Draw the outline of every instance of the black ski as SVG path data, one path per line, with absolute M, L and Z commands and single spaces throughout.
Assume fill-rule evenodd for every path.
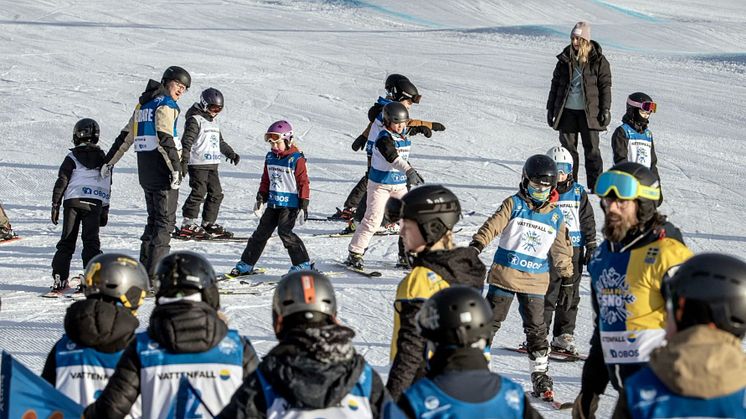
M 527 391 L 526 393 L 536 400 L 545 403 L 555 410 L 562 410 L 571 409 L 574 403 L 570 402 L 561 402 L 554 399 L 555 394 L 554 391 L 547 391 L 544 395 L 540 395 L 531 391 Z M 546 394 L 550 392 L 552 394 Z
M 548 355 L 551 360 L 562 362 L 569 362 L 582 361 L 586 360 L 587 356 L 583 354 L 574 354 L 553 350 L 551 350 Z M 504 346 L 500 348 L 503 349 L 515 352 L 526 354 L 528 353 L 526 348 L 522 346 L 514 347 L 510 347 Z
M 338 264 L 342 266 L 346 269 L 350 271 L 366 277 L 371 277 L 373 278 L 382 276 L 382 273 L 378 271 L 371 271 L 363 269 L 357 269 L 344 263 L 345 262 L 337 262 Z
M 265 274 L 267 269 L 261 268 L 256 268 L 251 271 L 247 273 L 239 275 L 232 275 L 229 273 L 225 273 L 217 276 L 216 281 L 223 281 L 252 276 L 256 275 Z
M 7 239 L 0 240 L 0 245 L 6 244 L 17 241 L 22 239 L 22 237 L 18 236 L 17 236 Z
M 249 237 L 241 237 L 237 236 L 223 237 L 217 236 L 219 237 L 205 236 L 200 237 L 192 236 L 187 236 L 176 234 L 172 234 L 172 238 L 179 240 L 186 241 L 212 242 L 243 242 L 247 241 Z

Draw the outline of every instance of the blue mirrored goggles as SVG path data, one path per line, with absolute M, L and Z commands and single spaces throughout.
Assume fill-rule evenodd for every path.
M 656 201 L 660 199 L 660 187 L 656 187 L 643 185 L 632 175 L 625 172 L 610 170 L 602 174 L 597 181 L 594 189 L 597 195 L 601 197 L 605 197 L 613 192 L 618 199 L 627 200 L 631 200 L 639 198 L 644 198 Z
M 556 165 L 558 173 L 569 175 L 572 174 L 572 164 L 568 163 L 556 163 Z

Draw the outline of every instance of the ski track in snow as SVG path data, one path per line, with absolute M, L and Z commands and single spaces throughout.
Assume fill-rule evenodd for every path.
M 724 0 L 709 8 L 694 0 L 663 4 L 642 1 L 566 0 L 548 10 L 544 1 L 526 0 L 519 7 L 509 2 L 345 1 L 256 1 L 182 4 L 160 0 L 146 4 L 109 0 L 93 3 L 12 3 L 1 20 L 0 92 L 7 103 L 0 116 L 4 137 L 0 165 L 0 196 L 22 240 L 0 246 L 0 346 L 40 373 L 46 354 L 63 331 L 62 322 L 69 300 L 43 300 L 37 296 L 50 286 L 50 264 L 61 227 L 49 223 L 49 202 L 58 167 L 71 145 L 70 132 L 77 119 L 91 116 L 102 125 L 101 145 L 107 149 L 128 117 L 148 78 L 157 79 L 168 65 L 182 65 L 193 74 L 193 86 L 179 103 L 184 113 L 205 87 L 218 87 L 226 96 L 226 107 L 220 118 L 226 140 L 242 157 L 240 166 L 222 165 L 221 176 L 225 196 L 219 220 L 241 236 L 249 236 L 258 222 L 251 212 L 267 148 L 260 136 L 273 120 L 288 118 L 303 135 L 300 143 L 310 163 L 312 215 L 331 214 L 364 172 L 365 154 L 351 152 L 350 142 L 365 128 L 367 108 L 382 91 L 386 73 L 403 73 L 415 82 L 425 99 L 411 111 L 414 118 L 443 122 L 448 129 L 429 138 L 414 136 L 411 162 L 428 182 L 445 184 L 457 193 L 464 209 L 476 212 L 460 221 L 457 243 L 465 245 L 487 216 L 517 188 L 523 160 L 556 144 L 557 134 L 546 127 L 544 108 L 556 56 L 567 43 L 568 31 L 577 20 L 588 20 L 610 63 L 614 77 L 612 111 L 615 127 L 623 113 L 626 94 L 645 90 L 661 105 L 652 120 L 665 200 L 662 209 L 683 232 L 693 251 L 720 251 L 746 256 L 746 231 L 741 194 L 736 193 L 743 177 L 746 82 L 746 6 L 738 0 Z M 396 237 L 374 237 L 366 258 L 384 277 L 372 280 L 346 271 L 333 277 L 340 305 L 340 319 L 357 332 L 356 347 L 382 375 L 388 374 L 395 288 L 403 272 L 392 269 L 396 254 Z M 135 153 L 129 151 L 116 167 L 109 225 L 101 230 L 102 250 L 137 256 L 146 210 L 137 178 Z M 232 325 L 250 338 L 261 355 L 275 344 L 270 315 L 271 293 L 259 295 L 222 295 L 222 305 Z M 516 303 L 493 344 L 491 368 L 530 388 L 527 357 L 497 348 L 516 345 L 524 339 Z M 296 228 L 321 270 L 341 271 L 334 261 L 344 258 L 349 240 L 309 237 L 343 228 L 342 223 L 311 222 Z M 240 257 L 244 243 L 173 242 L 172 250 L 188 249 L 207 254 L 218 272 L 228 271 Z M 551 363 L 559 401 L 571 401 L 579 391 L 582 363 Z M 592 326 L 587 275 L 581 287 L 582 299 L 576 335 L 581 351 L 587 352 Z M 291 264 L 279 239 L 269 240 L 259 265 L 278 275 Z M 601 401 L 600 416 L 610 417 L 616 397 L 611 389 Z M 609 168 L 611 130 L 601 134 L 602 154 Z M 150 299 L 138 313 L 144 330 L 153 303 Z M 603 219 L 596 197 L 591 197 L 599 230 Z M 547 417 L 567 417 L 540 404 L 536 406 Z M 163 20 L 163 10 L 188 11 L 171 20 Z M 71 266 L 73 274 L 82 271 L 79 248 Z M 497 245 L 494 241 L 482 254 L 488 264 Z M 188 186 L 182 185 L 181 201 L 188 195 Z

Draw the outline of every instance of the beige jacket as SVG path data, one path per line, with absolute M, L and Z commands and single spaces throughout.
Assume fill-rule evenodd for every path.
M 550 273 L 529 273 L 493 263 L 488 274 L 488 282 L 506 290 L 523 293 L 544 295 L 548 289 Z M 488 218 L 473 237 L 473 242 L 477 242 L 483 249 L 497 236 L 501 234 L 511 219 L 511 213 L 513 209 L 512 197 L 507 197 L 494 214 Z M 573 273 L 572 255 L 573 251 L 566 224 L 562 223 L 549 252 L 552 262 L 560 277 L 570 277 Z M 557 206 L 553 203 L 548 203 L 539 208 L 535 207 L 532 202 L 524 199 L 533 210 L 545 215 Z M 518 193 L 519 198 L 523 199 L 522 194 Z

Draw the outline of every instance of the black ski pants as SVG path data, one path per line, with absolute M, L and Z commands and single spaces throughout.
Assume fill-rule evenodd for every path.
M 202 225 L 215 224 L 221 203 L 224 197 L 219 177 L 218 170 L 216 165 L 202 166 L 189 165 L 188 169 L 191 192 L 185 201 L 182 208 L 182 213 L 184 218 L 195 219 L 199 218 L 200 207 L 204 200 L 204 205 L 202 213 Z
M 350 192 L 344 203 L 344 208 L 358 208 L 361 201 L 365 206 L 365 198 L 367 189 L 368 175 L 367 170 L 363 177 L 362 177 Z M 364 207 L 363 210 L 364 213 Z
M 172 189 L 160 190 L 144 189 L 147 211 L 147 224 L 141 237 L 140 260 L 152 278 L 157 262 L 163 257 L 169 254 L 170 250 L 170 240 L 175 227 L 178 198 L 179 191 Z
M 84 268 L 92 258 L 101 253 L 99 236 L 100 220 L 102 207 L 99 205 L 92 205 L 87 209 L 72 207 L 64 207 L 63 212 L 63 228 L 61 238 L 57 244 L 56 248 L 57 250 L 52 261 L 52 267 L 53 275 L 59 275 L 61 280 L 67 280 L 69 277 L 71 260 L 76 247 L 78 233 L 82 226 L 82 232 L 81 236 L 83 247 L 81 256 Z
M 547 329 L 544 320 L 544 296 L 521 293 L 515 293 L 490 284 L 487 296 L 487 300 L 493 312 L 492 337 L 490 343 L 490 345 L 496 333 L 500 328 L 502 323 L 507 317 L 514 295 L 516 295 L 519 303 L 519 312 L 522 319 L 524 332 L 526 337 L 528 353 L 541 352 L 547 353 L 548 349 L 548 344 L 546 338 L 546 333 Z
M 293 265 L 297 265 L 309 261 L 309 256 L 302 240 L 293 231 L 297 217 L 299 212 L 298 208 L 277 207 L 273 208 L 267 208 L 261 218 L 257 228 L 249 239 L 241 257 L 241 261 L 254 266 L 259 259 L 267 242 L 276 228 L 279 236 L 288 252 Z
M 573 335 L 575 330 L 578 307 L 580 300 L 579 291 L 581 278 L 583 269 L 584 247 L 574 247 L 572 260 L 573 264 L 573 292 L 574 297 L 570 307 L 566 310 L 556 307 L 561 287 L 561 278 L 553 267 L 551 255 L 549 258 L 550 272 L 550 282 L 548 290 L 545 296 L 544 315 L 544 319 L 548 330 L 552 324 L 552 320 L 554 316 L 554 324 L 552 330 L 552 337 L 556 337 L 565 334 Z
M 573 176 L 576 181 L 578 180 L 579 163 L 578 140 L 578 134 L 580 134 L 584 151 L 585 163 L 585 168 L 589 193 L 593 192 L 596 180 L 601 174 L 603 170 L 603 163 L 599 145 L 599 132 L 588 128 L 585 110 L 580 110 L 564 109 L 562 113 L 558 129 L 560 132 L 559 137 L 561 145 L 569 151 L 573 158 Z

